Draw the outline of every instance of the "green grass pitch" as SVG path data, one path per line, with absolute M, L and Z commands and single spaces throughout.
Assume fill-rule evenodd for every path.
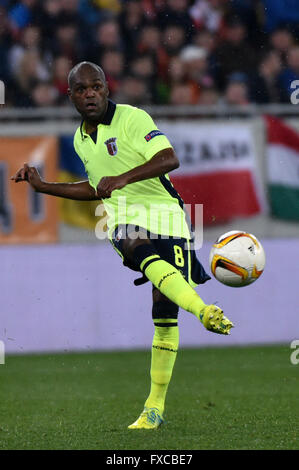
M 138 430 L 127 430 L 127 425 L 132 423 L 140 413 L 149 389 L 149 375 L 150 351 L 144 351 L 16 356 L 7 356 L 5 365 L 0 365 L 0 449 L 72 449 L 133 450 L 252 449 L 299 449 L 299 405 L 298 401 L 299 379 L 299 365 L 292 365 L 290 361 L 291 349 L 286 345 L 282 346 L 180 349 L 168 394 L 165 414 L 166 424 L 156 431 Z

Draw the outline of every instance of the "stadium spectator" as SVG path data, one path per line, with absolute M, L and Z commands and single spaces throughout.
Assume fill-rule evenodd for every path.
M 121 10 L 121 1 L 119 0 L 92 0 L 94 5 L 100 10 L 107 10 L 113 13 L 119 13 Z
M 64 56 L 60 56 L 55 59 L 53 65 L 53 85 L 57 92 L 57 102 L 60 104 L 68 104 L 68 100 L 69 101 L 67 92 L 68 88 L 68 76 L 69 72 L 72 67 L 72 65 L 68 58 Z
M 201 89 L 198 104 L 204 106 L 214 106 L 218 104 L 219 102 L 220 96 L 218 90 L 213 86 L 202 86 Z
M 121 40 L 120 36 L 119 27 L 117 21 L 111 19 L 99 24 L 96 37 L 98 44 L 105 48 L 119 48 L 121 45 Z
M 5 81 L 8 105 L 26 104 L 31 98 L 26 99 L 27 70 L 23 81 L 18 76 L 20 63 L 27 52 L 34 52 L 38 58 L 38 73 L 34 73 L 30 80 L 52 80 L 52 84 L 58 92 L 57 103 L 65 103 L 65 74 L 68 67 L 82 60 L 88 60 L 101 64 L 104 59 L 112 96 L 123 89 L 122 83 L 128 73 L 129 79 L 123 88 L 128 89 L 136 79 L 138 91 L 144 88 L 146 93 L 145 102 L 151 97 L 153 103 L 169 103 L 172 89 L 177 85 L 185 84 L 191 94 L 191 102 L 195 104 L 211 100 L 212 102 L 225 93 L 229 78 L 234 73 L 244 73 L 248 76 L 249 98 L 257 103 L 289 102 L 289 84 L 292 77 L 297 77 L 295 53 L 290 54 L 299 38 L 296 15 L 291 16 L 292 21 L 284 21 L 295 9 L 296 0 L 285 0 L 289 9 L 281 16 L 282 22 L 274 21 L 267 35 L 263 30 L 262 18 L 259 14 L 259 5 L 272 6 L 265 16 L 266 21 L 281 8 L 282 0 L 226 0 L 25 0 L 0 0 L 0 79 Z M 179 58 L 184 50 L 191 45 L 204 52 L 205 57 L 184 61 Z M 175 101 L 189 102 L 190 98 L 180 98 L 183 94 L 182 89 Z M 140 97 L 136 98 L 133 92 L 132 99 L 142 102 Z M 27 67 L 31 69 L 32 56 Z M 199 97 L 202 89 L 204 96 Z M 259 59 L 261 51 L 264 57 Z
M 208 53 L 209 55 L 213 53 L 214 52 L 217 45 L 217 38 L 216 34 L 206 29 L 203 29 L 197 32 L 196 32 L 193 38 L 192 44 L 205 49 Z
M 253 75 L 250 81 L 251 100 L 259 104 L 267 104 L 273 102 L 277 103 L 283 100 L 282 93 L 279 84 L 279 76 L 282 69 L 282 63 L 279 54 L 274 50 L 270 50 L 265 53 L 260 62 L 257 73 Z
M 0 6 L 0 55 L 1 59 L 0 64 L 0 78 L 6 82 L 10 80 L 10 71 L 9 60 L 8 55 L 9 57 L 10 48 L 13 44 L 11 34 L 10 26 L 8 18 L 7 13 L 4 7 Z
M 21 60 L 26 51 L 36 51 L 37 53 L 41 52 L 41 32 L 40 28 L 36 25 L 28 25 L 22 30 L 21 34 L 20 41 L 14 44 L 11 48 L 9 52 L 9 57 L 10 71 L 14 76 L 19 65 Z
M 192 89 L 192 103 L 194 104 L 198 103 L 199 98 L 202 85 L 203 86 L 210 86 L 214 84 L 214 81 L 211 75 L 209 74 L 207 58 L 207 51 L 204 49 L 193 45 L 189 45 L 181 50 L 180 57 L 184 64 L 185 68 L 185 78 L 189 85 Z
M 176 55 L 186 43 L 185 33 L 183 27 L 179 25 L 173 24 L 169 24 L 163 31 L 162 43 L 168 55 L 171 56 Z
M 127 75 L 122 82 L 119 91 L 113 96 L 116 102 L 125 104 L 125 103 L 137 106 L 149 105 L 152 101 L 151 93 L 147 86 L 146 82 L 140 78 L 136 77 L 132 75 Z
M 219 32 L 222 25 L 224 13 L 225 2 L 222 0 L 196 0 L 192 6 L 189 11 L 191 17 L 197 29 L 205 29 L 212 32 Z
M 292 87 L 292 82 L 299 79 L 299 46 L 295 46 L 290 50 L 287 58 L 288 62 L 288 67 L 280 73 L 279 81 L 286 101 L 290 102 L 290 96 L 294 90 Z
M 153 23 L 147 23 L 142 29 L 139 34 L 137 47 L 138 53 L 149 53 L 155 56 L 159 56 L 159 51 L 161 48 L 161 33 L 158 27 Z
M 84 18 L 88 26 L 92 28 L 95 25 L 102 21 L 105 17 L 105 15 L 106 11 L 101 9 L 101 8 L 96 0 L 80 0 L 79 7 L 79 12 L 80 16 L 84 16 Z M 113 1 L 110 2 L 113 3 Z
M 207 51 L 203 48 L 196 46 L 192 45 L 188 45 L 181 50 L 180 57 L 185 65 L 187 73 L 192 79 L 196 80 L 200 79 L 201 76 L 207 72 Z
M 179 56 L 175 56 L 170 59 L 168 67 L 167 76 L 165 80 L 158 80 L 156 87 L 156 102 L 166 104 L 169 102 L 171 88 L 176 84 L 180 84 L 185 82 L 185 65 Z
M 153 81 L 155 76 L 155 64 L 152 55 L 148 54 L 144 54 L 137 56 L 131 61 L 130 66 L 130 70 L 132 74 L 140 78 L 144 79 L 148 82 Z
M 157 17 L 157 24 L 163 31 L 169 24 L 178 25 L 183 28 L 186 40 L 186 42 L 190 42 L 195 30 L 195 26 L 188 10 L 189 4 L 189 0 L 166 0 L 166 5 L 162 10 L 158 12 Z
M 267 32 L 272 32 L 276 28 L 282 26 L 290 26 L 294 28 L 294 29 L 298 29 L 299 23 L 299 15 L 298 0 L 261 0 L 264 7 L 265 17 L 265 28 Z
M 185 83 L 177 83 L 171 88 L 169 104 L 174 105 L 190 105 L 195 104 L 194 101 L 194 95 L 192 86 L 189 85 L 191 84 Z
M 249 90 L 247 77 L 241 73 L 235 73 L 229 78 L 227 86 L 225 90 L 224 98 L 221 103 L 231 106 L 247 106 L 249 103 Z
M 32 107 L 49 107 L 54 106 L 59 103 L 57 103 L 58 93 L 54 86 L 49 82 L 38 82 L 34 87 L 32 93 Z
M 146 13 L 148 21 L 152 21 L 156 19 L 157 15 L 165 6 L 166 1 L 164 0 L 141 0 L 143 7 L 143 8 Z
M 38 51 L 33 50 L 29 50 L 24 53 L 19 63 L 16 71 L 16 75 L 18 79 L 19 83 L 25 85 L 25 89 L 27 88 L 26 84 L 30 82 L 30 79 L 46 80 L 49 79 L 49 71 L 45 65 L 42 61 Z
M 67 13 L 71 15 L 77 15 L 79 8 L 79 4 L 80 0 L 60 0 L 62 10 L 66 13 Z
M 85 15 L 79 13 L 79 6 L 80 0 L 61 0 L 61 10 L 58 19 L 58 24 L 56 28 L 62 27 L 66 26 L 76 28 L 76 34 L 75 45 L 78 50 L 78 55 L 85 55 L 87 50 L 90 46 L 90 44 L 93 39 L 93 32 L 89 27 L 85 19 Z
M 16 99 L 15 100 L 17 106 L 31 106 L 31 96 L 33 85 L 38 81 L 44 81 L 49 80 L 49 73 L 47 69 L 41 60 L 39 55 L 37 51 L 26 51 L 23 56 L 17 68 L 14 82 L 15 92 Z
M 249 41 L 252 45 L 259 48 L 266 39 L 264 34 L 262 30 L 261 20 L 260 20 L 262 16 L 260 0 L 230 0 L 226 3 L 227 7 L 227 11 L 226 15 L 230 16 L 235 15 L 246 25 L 248 36 Z
M 182 83 L 185 79 L 186 67 L 184 62 L 180 56 L 175 56 L 171 58 L 169 65 L 167 81 L 168 84 Z
M 231 17 L 227 23 L 226 34 L 226 40 L 218 47 L 216 49 L 213 55 L 213 59 L 215 66 L 214 73 L 217 84 L 220 90 L 223 90 L 226 85 L 228 77 L 235 72 L 240 72 L 249 73 L 256 68 L 256 53 L 247 41 L 246 38 L 247 32 L 246 27 L 242 21 L 235 17 Z
M 123 53 L 117 50 L 111 50 L 106 50 L 103 54 L 101 59 L 101 63 L 106 73 L 106 77 L 109 87 L 112 98 L 115 93 L 117 93 L 121 86 L 121 82 L 123 78 L 124 72 L 124 63 L 125 65 Z
M 167 75 L 170 59 L 174 56 L 178 55 L 185 44 L 186 39 L 185 36 L 185 32 L 182 26 L 174 24 L 169 24 L 163 32 L 162 37 L 162 45 L 163 47 L 160 51 L 158 58 L 158 75 L 163 79 L 165 79 Z
M 289 30 L 285 28 L 280 28 L 274 31 L 273 31 L 269 38 L 270 46 L 278 52 L 283 63 L 286 64 L 287 60 L 287 55 L 289 51 L 295 44 L 295 38 L 293 34 Z
M 79 28 L 76 22 L 70 21 L 65 21 L 61 18 L 55 31 L 55 35 L 53 40 L 52 40 L 50 49 L 53 57 L 64 55 L 73 63 L 75 63 L 85 58 L 85 51 L 84 42 L 81 40 L 80 35 Z
M 21 0 L 12 7 L 9 12 L 9 16 L 11 21 L 12 27 L 15 33 L 16 37 L 20 31 L 25 27 L 30 24 L 34 17 L 36 10 L 38 7 L 38 0 Z
M 126 57 L 130 59 L 134 56 L 138 43 L 138 39 L 140 32 L 146 23 L 146 17 L 144 11 L 142 7 L 142 2 L 135 0 L 128 0 L 123 4 L 123 8 L 121 13 L 119 16 L 119 22 L 121 30 L 121 35 L 125 40 L 125 49 Z
M 62 9 L 62 5 L 60 0 L 44 0 L 41 4 L 37 13 L 36 14 L 36 23 L 42 26 L 42 31 L 44 40 L 46 44 L 49 44 L 53 38 L 56 30 Z
M 130 70 L 131 74 L 138 78 L 139 78 L 145 82 L 153 100 L 156 101 L 156 96 L 157 92 L 156 87 L 156 63 L 155 59 L 152 55 L 148 54 L 144 54 L 137 56 L 131 61 L 130 66 Z
M 108 19 L 110 20 L 99 23 L 96 28 L 94 39 L 91 46 L 87 52 L 88 54 L 88 60 L 93 61 L 100 64 L 102 55 L 107 49 L 123 50 L 121 38 L 119 28 L 118 22 L 113 19 Z
M 192 44 L 206 50 L 207 54 L 207 58 L 206 58 L 208 66 L 209 72 L 214 76 L 213 72 L 216 68 L 215 57 L 214 53 L 217 46 L 218 36 L 210 31 L 203 29 L 195 34 Z

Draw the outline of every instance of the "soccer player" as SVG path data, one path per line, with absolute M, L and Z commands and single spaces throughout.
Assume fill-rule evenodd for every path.
M 55 196 L 79 200 L 102 200 L 108 216 L 108 227 L 109 239 L 126 266 L 143 274 L 136 284 L 149 280 L 153 286 L 153 300 L 152 315 L 155 329 L 152 345 L 151 368 L 151 388 L 142 413 L 128 429 L 156 429 L 162 423 L 166 394 L 171 377 L 179 345 L 178 316 L 179 307 L 195 315 L 208 331 L 228 335 L 233 324 L 223 315 L 223 311 L 215 305 L 206 305 L 193 288 L 210 279 L 190 246 L 192 239 L 181 199 L 169 180 L 168 173 L 179 167 L 179 161 L 167 137 L 157 128 L 152 119 L 145 111 L 128 105 L 117 105 L 108 99 L 108 88 L 103 70 L 95 64 L 88 62 L 80 62 L 69 73 L 69 97 L 83 119 L 74 136 L 74 147 L 85 166 L 89 180 L 75 183 L 51 183 L 43 180 L 36 169 L 25 164 L 12 178 L 16 182 L 27 181 L 35 191 Z

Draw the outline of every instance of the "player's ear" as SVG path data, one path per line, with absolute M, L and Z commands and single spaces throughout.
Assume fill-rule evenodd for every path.
M 73 102 L 71 89 L 69 87 L 67 90 L 67 94 L 71 102 Z
M 105 84 L 106 86 L 106 92 L 108 98 L 110 92 L 109 91 L 108 83 L 107 80 Z

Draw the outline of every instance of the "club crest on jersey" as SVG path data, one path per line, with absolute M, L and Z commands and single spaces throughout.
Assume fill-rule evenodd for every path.
M 117 138 L 115 137 L 109 139 L 104 142 L 107 147 L 107 148 L 109 155 L 113 156 L 117 154 L 118 150 L 116 142 Z

